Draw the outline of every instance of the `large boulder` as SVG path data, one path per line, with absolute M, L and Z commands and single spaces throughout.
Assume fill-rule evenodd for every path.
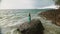
M 43 34 L 44 28 L 40 20 L 32 20 L 31 23 L 28 23 L 29 27 L 26 28 L 26 26 L 27 24 L 25 24 L 25 27 L 23 28 L 23 26 L 22 26 L 19 28 L 22 34 Z M 22 31 L 20 28 L 22 27 L 23 29 Z M 26 22 L 27 23 L 27 22 Z M 24 25 L 24 24 L 23 25 Z

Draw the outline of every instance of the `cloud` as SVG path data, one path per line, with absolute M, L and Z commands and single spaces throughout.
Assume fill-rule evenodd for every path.
M 60 6 L 54 5 L 50 5 L 52 6 L 47 6 L 40 8 L 36 8 L 39 9 L 58 9 Z
M 16 9 L 25 8 L 33 8 L 33 6 L 31 4 L 33 3 L 28 0 L 2 0 L 1 7 L 1 9 L 14 9 L 18 8 Z
M 39 8 L 51 5 L 51 4 L 55 4 L 53 2 L 49 0 L 50 1 L 46 0 L 47 1 L 43 0 L 2 0 L 1 4 L 0 9 L 32 9 Z M 48 2 L 49 2 L 49 3 L 48 4 Z

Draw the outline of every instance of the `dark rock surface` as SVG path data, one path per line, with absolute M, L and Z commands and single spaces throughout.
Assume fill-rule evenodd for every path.
M 43 34 L 44 32 L 43 33 L 44 29 L 44 28 L 41 22 L 42 21 L 36 20 L 32 20 L 31 23 L 27 23 L 31 26 L 29 28 L 25 29 L 22 31 L 20 32 L 23 34 Z

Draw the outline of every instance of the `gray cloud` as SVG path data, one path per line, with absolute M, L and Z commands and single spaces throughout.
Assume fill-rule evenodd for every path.
M 35 8 L 39 8 L 47 6 L 54 5 L 54 2 L 51 0 L 2 0 L 1 4 L 0 8 L 1 7 L 0 9 L 30 9 Z

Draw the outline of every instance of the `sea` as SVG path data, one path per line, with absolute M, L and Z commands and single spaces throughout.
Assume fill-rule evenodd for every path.
M 29 16 L 29 12 L 31 15 L 31 17 L 38 15 L 38 13 L 40 13 L 47 10 L 48 9 L 7 9 L 5 10 L 0 10 L 0 20 L 10 19 L 14 20 L 12 19 L 16 20 L 14 19 L 18 20 L 19 19 L 20 20 L 21 19 Z
M 17 30 L 16 26 L 17 27 L 16 25 L 18 25 L 22 22 L 23 22 L 29 18 L 25 18 L 29 16 L 29 12 L 31 16 L 31 18 L 37 17 L 36 16 L 40 13 L 51 9 L 5 9 L 3 10 L 4 9 L 0 10 L 0 34 L 20 34 Z M 43 34 L 60 34 L 60 27 L 58 27 L 55 25 L 49 22 L 48 20 L 48 23 L 46 19 L 45 22 L 42 20 L 42 22 L 44 22 L 43 24 L 45 28 L 45 32 L 44 30 L 45 33 Z M 21 20 L 22 20 L 22 21 L 21 22 Z
M 28 18 L 26 18 L 27 17 L 28 17 L 30 12 L 31 18 L 35 17 L 40 13 L 45 11 L 49 9 L 3 9 L 5 10 L 0 10 L 0 27 L 1 25 L 4 26 L 10 23 L 14 23 L 17 22 L 22 19 L 23 20 L 25 18 L 27 19 L 25 19 L 26 21 Z
M 3 9 L 1 10 L 0 11 L 0 30 L 2 27 L 3 30 L 2 31 L 6 31 L 7 28 L 3 28 L 6 27 L 13 26 L 13 24 L 17 23 L 15 24 L 19 24 L 16 22 L 23 20 L 23 18 L 25 18 L 27 19 L 24 20 L 27 20 L 28 18 L 25 17 L 28 17 L 30 12 L 31 18 L 34 17 L 35 17 L 40 13 L 46 11 L 48 9 Z M 15 27 L 11 27 L 11 29 L 9 27 L 8 31 L 9 30 L 13 29 Z M 21 23 L 20 21 L 19 23 Z M 6 30 L 4 30 L 4 29 L 5 29 Z

